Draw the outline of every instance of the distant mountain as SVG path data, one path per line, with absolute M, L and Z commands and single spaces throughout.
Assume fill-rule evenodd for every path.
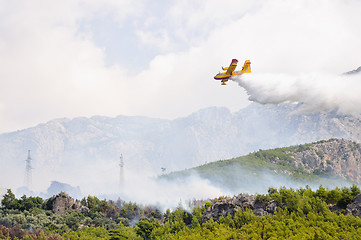
M 361 183 L 361 145 L 352 141 L 340 139 L 331 139 L 326 141 L 324 140 L 312 143 L 259 151 L 240 157 L 232 159 L 213 162 L 193 168 L 164 175 L 159 178 L 165 180 L 181 181 L 195 175 L 210 182 L 210 184 L 228 190 L 232 193 L 236 193 L 240 190 L 246 191 L 252 193 L 256 192 L 261 193 L 266 192 L 269 187 L 293 186 L 291 187 L 309 185 L 317 187 L 321 184 L 326 187 L 343 186 L 353 183 Z
M 361 71 L 361 66 L 356 69 L 345 73 L 346 74 L 351 74 L 360 73 Z
M 225 108 L 214 107 L 201 110 L 186 117 L 173 120 L 169 120 L 140 117 L 119 116 L 114 118 L 97 116 L 89 118 L 58 119 L 16 132 L 0 134 L 0 160 L 2 172 L 0 176 L 0 185 L 6 187 L 11 184 L 20 187 L 23 183 L 27 150 L 31 149 L 31 155 L 34 160 L 32 173 L 34 186 L 48 187 L 51 181 L 70 182 L 74 185 L 80 185 L 85 192 L 83 185 L 88 184 L 92 187 L 106 191 L 116 188 L 119 180 L 119 155 L 124 154 L 125 174 L 132 177 L 149 172 L 160 174 L 161 168 L 165 168 L 167 172 L 189 168 L 209 162 L 236 157 L 258 150 L 292 145 L 332 138 L 342 138 L 361 142 L 361 115 L 340 115 L 335 111 L 297 115 L 298 105 L 291 104 L 275 105 L 262 105 L 254 103 L 234 114 Z
M 42 193 L 41 196 L 44 198 L 49 198 L 62 192 L 66 193 L 74 197 L 75 198 L 80 199 L 82 196 L 82 194 L 80 190 L 80 187 L 74 187 L 69 184 L 59 182 L 55 181 L 52 181 L 46 193 Z
M 56 181 L 52 181 L 50 185 L 45 192 L 38 193 L 30 190 L 29 188 L 24 186 L 16 189 L 15 193 L 18 198 L 22 197 L 23 195 L 30 196 L 39 196 L 43 198 L 49 198 L 61 192 L 63 192 L 71 195 L 75 198 L 80 199 L 83 195 L 81 191 L 79 186 L 75 187 L 74 187 L 69 184 L 63 183 Z M 0 198 L 1 196 L 1 187 L 0 189 Z

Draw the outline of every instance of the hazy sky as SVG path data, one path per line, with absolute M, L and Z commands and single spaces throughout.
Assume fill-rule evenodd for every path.
M 253 73 L 270 74 L 299 74 L 313 72 L 336 74 L 355 69 L 361 65 L 361 0 L 308 0 L 212 1 L 177 0 L 172 1 L 140 0 L 105 0 L 101 1 L 83 0 L 56 1 L 0 0 L 0 133 L 29 127 L 55 118 L 100 115 L 112 116 L 121 115 L 140 115 L 165 118 L 176 118 L 209 106 L 225 106 L 234 111 L 246 106 L 248 102 L 246 91 L 233 81 L 225 87 L 213 80 L 214 75 L 236 57 L 242 65 L 247 58 L 251 60 Z

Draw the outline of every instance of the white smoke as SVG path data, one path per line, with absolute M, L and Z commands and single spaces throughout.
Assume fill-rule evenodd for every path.
M 361 74 L 339 75 L 333 75 L 317 73 L 313 73 L 297 75 L 275 74 L 258 74 L 253 73 L 231 78 L 246 90 L 249 96 L 249 100 L 263 104 L 298 103 L 303 103 L 299 109 L 300 112 L 316 112 L 324 110 L 336 110 L 340 113 L 347 114 L 356 114 L 361 113 Z
M 213 185 L 209 180 L 199 177 L 197 173 L 194 172 L 188 176 L 184 176 L 183 178 L 175 179 L 160 179 L 143 176 L 136 174 L 132 174 L 126 177 L 124 187 L 124 191 L 121 198 L 127 201 L 133 201 L 145 205 L 153 205 L 158 207 L 163 211 L 167 209 L 167 208 L 174 209 L 181 205 L 184 209 L 188 208 L 187 203 L 193 199 L 199 200 L 204 199 L 215 198 L 224 195 L 229 195 L 231 192 Z

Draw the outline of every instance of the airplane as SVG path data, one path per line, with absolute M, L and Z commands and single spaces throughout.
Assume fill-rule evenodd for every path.
M 251 73 L 251 71 L 250 64 L 251 64 L 250 60 L 246 60 L 242 68 L 242 70 L 238 71 L 234 71 L 237 66 L 238 60 L 236 59 L 232 59 L 232 61 L 229 67 L 222 67 L 223 70 L 227 72 L 218 73 L 214 78 L 216 80 L 221 80 L 222 84 L 222 85 L 226 85 L 226 83 L 229 79 L 230 77 L 244 74 L 245 73 Z

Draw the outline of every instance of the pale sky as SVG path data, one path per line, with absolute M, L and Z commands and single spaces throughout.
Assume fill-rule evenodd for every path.
M 337 74 L 355 69 L 361 65 L 361 0 L 272 0 L 246 1 L 181 0 L 167 1 L 145 0 L 68 0 L 58 1 L 0 0 L 0 133 L 26 128 L 56 118 L 101 115 L 113 117 L 119 115 L 138 115 L 172 119 L 185 116 L 202 108 L 213 106 L 222 106 L 236 111 L 248 105 L 247 92 L 232 81 L 225 87 L 213 79 L 215 74 L 230 63 L 232 58 L 237 58 L 241 66 L 246 59 L 250 59 L 253 73 L 270 74 L 297 74 L 313 72 L 325 72 L 329 74 Z

